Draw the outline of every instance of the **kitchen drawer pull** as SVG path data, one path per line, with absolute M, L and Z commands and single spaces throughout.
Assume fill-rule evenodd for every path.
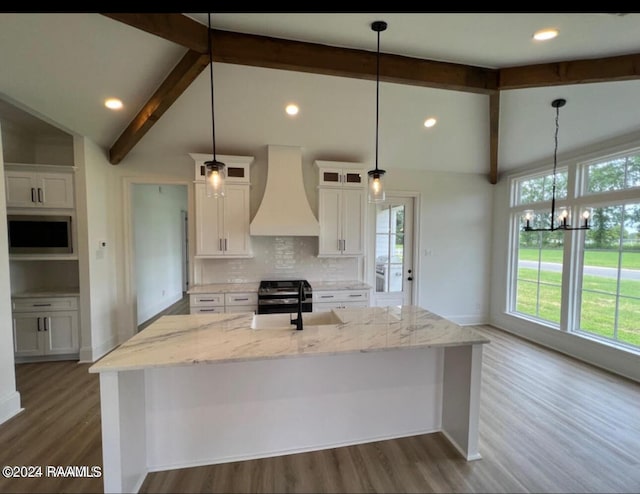
M 232 299 L 235 301 L 247 301 L 250 299 L 247 297 L 243 298 L 236 298 Z
M 31 305 L 34 307 L 49 307 L 53 304 L 49 303 L 35 303 Z
M 201 302 L 214 302 L 217 300 L 212 298 L 210 299 L 200 299 Z
M 40 322 L 41 318 L 39 316 L 37 319 L 37 331 L 40 332 L 41 330 L 41 326 Z
M 361 297 L 364 295 L 362 294 L 350 294 L 349 297 Z
M 36 201 L 37 203 L 35 192 L 35 188 L 31 188 L 31 201 L 35 203 Z
M 212 309 L 200 309 L 200 312 L 214 312 L 218 309 L 210 308 Z
M 38 202 L 43 203 L 43 197 L 42 188 L 38 188 Z
M 45 317 L 43 318 L 44 324 L 44 331 L 48 331 L 50 326 L 50 322 L 47 320 L 51 319 L 49 317 Z
M 330 298 L 334 298 L 334 295 L 321 295 L 320 298 L 326 298 L 324 299 Z

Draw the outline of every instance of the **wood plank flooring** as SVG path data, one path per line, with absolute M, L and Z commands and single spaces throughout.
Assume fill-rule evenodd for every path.
M 148 475 L 140 492 L 151 493 L 222 492 L 227 493 L 377 492 L 632 493 L 640 493 L 640 384 L 619 377 L 487 326 L 475 326 L 477 330 L 490 338 L 492 343 L 484 346 L 479 447 L 483 459 L 472 462 L 463 461 L 442 435 L 434 434 L 279 457 L 152 473 Z M 89 366 L 72 362 L 52 362 L 37 364 L 17 364 L 16 369 L 18 386 L 25 411 L 0 426 L 0 465 L 101 465 L 101 442 L 98 378 L 87 372 Z M 6 479 L 0 476 L 0 492 L 102 492 L 102 479 Z

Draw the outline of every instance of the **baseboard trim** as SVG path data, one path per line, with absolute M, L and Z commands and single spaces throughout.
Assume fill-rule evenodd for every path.
M 0 425 L 16 415 L 25 409 L 21 408 L 20 395 L 18 391 L 14 391 L 0 401 Z

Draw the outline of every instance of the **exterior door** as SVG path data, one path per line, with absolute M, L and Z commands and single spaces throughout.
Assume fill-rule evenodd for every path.
M 374 205 L 376 211 L 373 215 L 374 249 L 374 305 L 381 306 L 409 305 L 413 303 L 413 280 L 414 276 L 413 257 L 413 221 L 414 199 L 410 197 L 400 197 L 388 196 L 386 201 Z

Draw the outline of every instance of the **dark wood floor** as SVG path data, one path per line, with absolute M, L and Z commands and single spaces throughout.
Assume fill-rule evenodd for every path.
M 483 459 L 472 462 L 463 461 L 440 433 L 300 454 L 148 474 L 141 491 L 150 493 L 231 492 L 435 492 L 640 493 L 640 384 L 613 375 L 487 326 L 477 326 L 477 330 L 489 337 L 492 343 L 484 346 L 479 447 Z M 0 426 L 0 465 L 101 465 L 101 442 L 98 377 L 87 372 L 89 366 L 72 362 L 16 365 L 17 381 L 25 411 Z M 10 479 L 0 477 L 0 492 L 102 492 L 102 479 L 72 478 Z

